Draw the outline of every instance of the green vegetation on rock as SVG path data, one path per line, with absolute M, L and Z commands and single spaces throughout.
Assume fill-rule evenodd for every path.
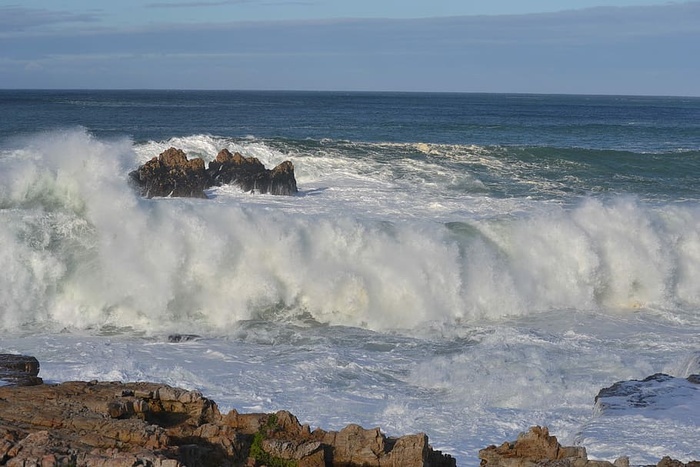
M 274 456 L 266 452 L 263 448 L 263 441 L 274 433 L 278 429 L 277 420 L 277 416 L 271 413 L 265 425 L 260 428 L 253 438 L 250 449 L 249 456 L 255 460 L 257 464 L 264 465 L 268 467 L 297 467 L 297 462 L 294 460 L 285 459 Z

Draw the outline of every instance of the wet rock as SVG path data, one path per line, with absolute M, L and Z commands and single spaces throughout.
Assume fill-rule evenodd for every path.
M 222 150 L 207 168 L 202 158 L 189 159 L 181 149 L 170 148 L 158 156 L 150 160 L 129 174 L 130 181 L 143 197 L 189 197 L 206 198 L 205 190 L 214 186 L 229 184 L 238 186 L 245 191 L 281 195 L 294 195 L 297 191 L 293 164 L 287 160 L 271 170 L 267 169 L 256 157 L 244 157 L 238 153 L 232 154 L 226 149 Z
M 167 341 L 171 343 L 177 343 L 184 342 L 193 341 L 197 340 L 201 338 L 201 336 L 194 334 L 172 334 L 167 336 Z
M 206 198 L 204 190 L 210 186 L 209 178 L 206 172 L 204 162 L 201 158 L 197 158 L 189 160 L 182 150 L 174 148 L 170 148 L 158 156 L 153 158 L 129 174 L 132 184 L 136 186 L 141 195 L 149 198 L 166 196 Z
M 700 375 L 691 375 L 687 378 L 677 378 L 662 373 L 658 373 L 641 380 L 620 381 L 609 387 L 601 389 L 595 399 L 596 406 L 602 412 L 626 410 L 636 410 L 649 408 L 654 410 L 671 409 L 675 407 L 683 407 L 690 400 L 700 398 Z
M 238 153 L 232 154 L 226 148 L 217 154 L 216 159 L 209 164 L 208 172 L 213 184 L 219 185 L 230 184 L 238 186 L 243 190 L 249 192 L 268 193 L 276 195 L 292 195 L 298 192 L 294 172 L 293 164 L 289 161 L 285 161 L 271 170 L 266 169 L 258 159 L 253 157 L 245 157 Z
M 6 385 L 27 386 L 42 384 L 43 380 L 37 376 L 40 370 L 40 365 L 38 361 L 35 357 L 10 354 L 0 354 L 0 386 Z

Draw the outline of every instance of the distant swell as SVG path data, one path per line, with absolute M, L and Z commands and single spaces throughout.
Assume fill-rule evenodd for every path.
M 312 318 L 319 322 L 382 329 L 408 329 L 428 323 L 475 322 L 556 310 L 633 310 L 638 307 L 666 309 L 696 319 L 700 301 L 700 207 L 695 203 L 653 207 L 631 197 L 585 198 L 570 208 L 542 202 L 527 212 L 483 216 L 464 213 L 462 218 L 438 222 L 428 217 L 387 216 L 374 211 L 369 199 L 364 212 L 336 208 L 337 194 L 312 193 L 283 202 L 222 191 L 209 200 L 169 199 L 140 200 L 125 184 L 125 173 L 142 159 L 130 141 L 100 141 L 80 130 L 39 135 L 22 147 L 4 151 L 0 157 L 0 328 L 15 328 L 42 323 L 48 326 L 87 328 L 115 326 L 147 331 L 174 329 L 226 331 L 240 320 Z M 310 176 L 312 159 L 306 159 L 307 186 L 327 187 L 321 176 Z

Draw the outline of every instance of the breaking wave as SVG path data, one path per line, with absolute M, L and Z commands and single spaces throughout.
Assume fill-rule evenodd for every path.
M 168 329 L 225 332 L 242 320 L 302 320 L 383 330 L 411 329 L 428 324 L 474 323 L 550 311 L 659 309 L 672 319 L 696 319 L 700 298 L 700 206 L 696 203 L 650 204 L 631 196 L 582 197 L 574 203 L 495 197 L 484 191 L 480 176 L 466 169 L 440 172 L 429 178 L 427 169 L 409 170 L 410 166 L 430 163 L 419 159 L 404 160 L 403 178 L 385 166 L 395 148 L 371 147 L 384 155 L 370 160 L 317 143 L 292 146 L 290 142 L 269 143 L 253 139 L 224 142 L 233 150 L 242 150 L 269 165 L 290 157 L 295 163 L 302 195 L 290 198 L 244 194 L 228 187 L 211 191 L 209 200 L 179 199 L 141 199 L 126 185 L 127 172 L 175 141 L 135 143 L 127 139 L 102 141 L 79 129 L 37 135 L 0 152 L 0 329 L 40 326 L 79 328 L 125 327 L 145 332 Z M 178 141 L 187 152 L 214 156 L 223 140 L 200 135 Z M 469 188 L 456 192 L 446 189 L 456 178 Z M 412 174 L 422 176 L 424 183 L 404 182 Z

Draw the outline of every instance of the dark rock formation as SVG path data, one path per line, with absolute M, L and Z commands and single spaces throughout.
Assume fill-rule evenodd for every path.
M 34 357 L 10 354 L 0 354 L 0 386 L 8 385 L 17 386 L 29 386 L 42 384 L 42 379 L 38 377 L 40 366 L 38 360 Z
M 201 336 L 194 334 L 172 334 L 167 336 L 167 341 L 171 343 L 177 343 L 184 342 L 193 341 L 197 340 L 201 338 Z
M 204 189 L 225 184 L 235 184 L 245 191 L 281 195 L 292 195 L 298 192 L 294 172 L 294 167 L 290 161 L 286 161 L 271 170 L 267 169 L 256 157 L 244 157 L 238 153 L 232 154 L 226 149 L 220 151 L 215 160 L 206 168 L 203 160 L 199 158 L 188 160 L 186 155 L 182 150 L 170 148 L 129 174 L 131 181 L 137 188 L 143 197 L 165 196 L 206 197 Z
M 601 389 L 595 399 L 596 406 L 603 412 L 615 410 L 640 409 L 651 407 L 656 409 L 667 408 L 687 404 L 690 396 L 700 401 L 700 375 L 692 375 L 687 378 L 677 378 L 661 373 L 657 373 L 642 380 L 620 381 L 609 387 Z
M 238 186 L 245 191 L 283 195 L 289 195 L 297 193 L 297 189 L 293 166 L 290 161 L 286 161 L 271 170 L 266 169 L 258 159 L 253 157 L 245 157 L 238 153 L 232 154 L 226 148 L 217 154 L 216 159 L 209 164 L 208 173 L 211 179 L 216 185 L 233 184 Z
M 389 439 L 377 429 L 367 430 L 353 424 L 338 432 L 317 429 L 312 432 L 307 425 L 301 425 L 291 413 L 283 411 L 272 414 L 239 414 L 234 410 L 222 416 L 214 402 L 198 393 L 152 383 L 113 383 L 95 382 L 68 382 L 56 385 L 41 385 L 29 387 L 9 386 L 0 387 L 0 465 L 17 466 L 65 466 L 69 465 L 117 467 L 138 465 L 167 467 L 226 466 L 368 467 L 391 466 L 414 467 L 455 467 L 454 459 L 430 448 L 427 437 L 422 434 Z
M 181 149 L 170 148 L 129 174 L 133 184 L 137 186 L 142 196 L 148 197 L 161 196 L 193 197 L 206 198 L 204 190 L 211 186 L 205 167 L 204 161 L 200 158 L 188 160 L 186 155 Z

